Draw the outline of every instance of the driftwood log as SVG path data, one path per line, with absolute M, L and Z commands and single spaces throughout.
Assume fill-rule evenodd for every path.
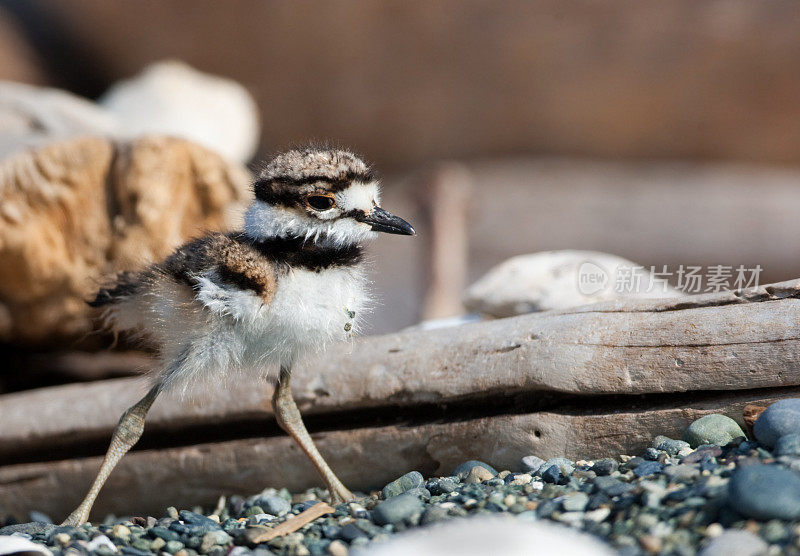
M 297 371 L 294 388 L 311 429 L 334 468 L 352 489 L 373 489 L 409 470 L 446 474 L 461 460 L 477 458 L 503 468 L 515 468 L 520 456 L 591 458 L 640 451 L 657 433 L 677 437 L 692 420 L 706 413 L 724 412 L 742 423 L 745 404 L 765 406 L 778 398 L 800 396 L 800 281 L 791 281 L 736 293 L 727 292 L 668 300 L 611 302 L 431 331 L 410 331 L 368 338 L 336 348 Z M 253 493 L 267 486 L 286 486 L 294 490 L 320 484 L 311 466 L 277 427 L 268 404 L 272 389 L 243 382 L 198 393 L 193 399 L 163 398 L 154 405 L 142 443 L 118 467 L 98 500 L 95 513 L 157 513 L 167 505 L 212 504 L 219 493 Z M 78 500 L 96 469 L 118 417 L 146 388 L 138 379 L 126 378 L 30 391 L 0 396 L 0 511 L 21 516 L 34 507 L 60 517 Z

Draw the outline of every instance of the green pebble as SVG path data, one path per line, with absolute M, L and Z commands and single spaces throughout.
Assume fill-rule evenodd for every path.
M 265 513 L 263 509 L 259 506 L 251 506 L 251 507 L 247 509 L 244 513 L 244 517 L 248 517 L 248 518 L 252 516 Z
M 221 545 L 225 545 L 231 543 L 233 540 L 232 536 L 224 531 L 220 530 L 214 530 L 210 534 L 214 535 L 216 540 L 216 544 Z
M 150 551 L 152 542 L 147 539 L 143 538 L 139 538 L 132 543 L 131 546 L 136 549 L 146 551 Z
M 564 510 L 569 511 L 584 511 L 589 503 L 589 496 L 582 492 L 577 492 L 568 494 L 562 503 Z
M 200 547 L 203 539 L 199 536 L 194 535 L 184 539 L 184 544 L 187 549 L 195 549 Z
M 526 507 L 523 505 L 519 503 L 515 503 L 509 507 L 509 511 L 514 514 L 520 514 L 526 511 Z
M 384 486 L 382 490 L 382 498 L 387 499 L 402 494 L 416 488 L 424 486 L 424 479 L 421 473 L 417 471 L 411 471 Z
M 171 554 L 174 554 L 185 547 L 180 541 L 168 541 L 164 547 L 165 551 Z
M 791 534 L 791 529 L 778 520 L 770 520 L 761 528 L 761 536 L 768 542 L 772 544 L 779 543 L 788 538 Z
M 732 418 L 719 414 L 711 414 L 696 420 L 688 427 L 683 436 L 683 440 L 689 443 L 692 448 L 696 448 L 703 444 L 713 444 L 723 446 L 727 444 L 736 438 L 746 436 L 739 425 Z

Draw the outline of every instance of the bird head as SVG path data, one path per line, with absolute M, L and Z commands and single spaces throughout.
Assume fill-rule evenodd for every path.
M 247 234 L 257 239 L 281 237 L 300 237 L 311 241 L 341 246 L 361 243 L 376 236 L 378 232 L 406 235 L 414 235 L 415 231 L 409 223 L 381 208 L 378 181 L 367 164 L 349 151 L 308 148 L 284 152 L 268 162 L 260 172 L 254 183 L 255 199 L 246 216 L 245 227 Z

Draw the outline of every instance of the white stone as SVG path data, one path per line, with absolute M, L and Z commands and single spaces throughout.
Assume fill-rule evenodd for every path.
M 172 135 L 192 140 L 214 150 L 233 161 L 248 162 L 255 154 L 260 134 L 260 123 L 257 105 L 248 91 L 240 84 L 232 80 L 200 72 L 179 61 L 162 61 L 147 67 L 140 75 L 114 84 L 98 101 L 118 122 L 120 126 L 130 137 L 153 133 Z
M 564 250 L 543 252 L 514 257 L 495 267 L 465 291 L 463 302 L 468 310 L 492 317 L 503 318 L 537 311 L 562 310 L 597 302 L 625 298 L 661 298 L 680 297 L 682 293 L 672 288 L 663 278 L 653 277 L 651 284 L 649 271 L 633 262 L 614 255 L 591 251 Z M 633 272 L 639 279 L 637 288 L 636 278 L 626 279 Z
M 481 516 L 453 520 L 442 524 L 408 531 L 391 537 L 387 542 L 353 550 L 353 556 L 405 556 L 411 554 L 415 556 L 442 556 L 455 553 L 461 556 L 484 556 L 488 554 L 501 554 L 505 556 L 528 556 L 532 554 L 568 554 L 572 556 L 603 556 L 615 554 L 608 546 L 598 539 L 565 526 L 541 521 L 529 522 L 492 516 L 486 517 Z
M 0 81 L 0 157 L 4 157 L 23 148 L 37 146 L 55 139 L 66 138 L 81 135 L 118 136 L 120 129 L 115 119 L 91 101 L 61 90 L 4 81 Z
M 48 556 L 52 556 L 52 552 L 43 546 L 35 543 L 21 536 L 15 535 L 0 535 L 0 555 L 25 554 L 30 554 L 39 553 Z
M 118 552 L 118 548 L 114 544 L 106 535 L 98 535 L 88 542 L 87 546 L 87 550 L 91 552 L 100 549 L 98 548 L 104 547 L 114 552 Z

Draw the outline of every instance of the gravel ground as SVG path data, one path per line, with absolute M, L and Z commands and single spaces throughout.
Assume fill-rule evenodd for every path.
M 692 423 L 681 441 L 657 436 L 643 454 L 590 461 L 559 459 L 544 461 L 534 456 L 523 457 L 516 471 L 496 471 L 487 463 L 469 461 L 455 468 L 450 476 L 427 478 L 413 470 L 356 503 L 335 506 L 335 513 L 321 517 L 296 532 L 258 544 L 253 541 L 264 532 L 324 499 L 324 491 L 313 489 L 299 495 L 270 489 L 250 497 L 232 496 L 213 509 L 176 510 L 170 507 L 162 518 L 107 519 L 103 524 L 64 528 L 41 523 L 19 525 L 3 530 L 47 546 L 57 555 L 89 553 L 105 556 L 116 553 L 137 556 L 166 552 L 177 556 L 267 554 L 344 556 L 353 548 L 388 539 L 393 533 L 474 514 L 507 514 L 518 520 L 552 520 L 600 537 L 623 554 L 704 554 L 708 556 L 758 553 L 800 555 L 800 399 L 775 403 L 759 419 L 755 427 L 756 440 L 746 440 L 740 427 L 730 418 L 712 414 Z

